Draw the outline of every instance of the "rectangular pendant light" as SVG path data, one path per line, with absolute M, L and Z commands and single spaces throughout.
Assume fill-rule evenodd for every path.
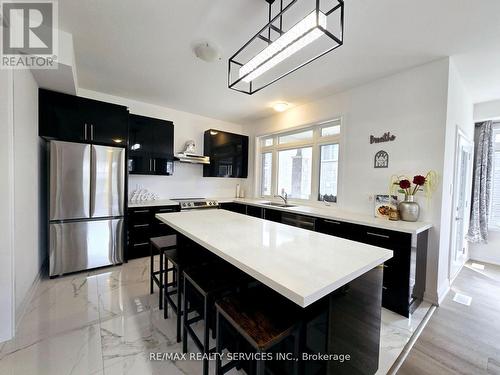
M 315 10 L 277 39 L 240 68 L 239 73 L 239 77 L 245 82 L 250 82 L 260 76 L 273 67 L 294 54 L 320 37 L 324 34 L 323 30 L 319 28 L 327 29 L 327 17 L 323 12 Z
M 343 45 L 344 23 L 344 0 L 314 0 L 314 7 L 304 11 L 302 6 L 304 2 L 300 0 L 261 0 L 268 8 L 268 21 L 261 28 L 228 59 L 228 88 L 241 93 L 252 95 L 282 79 Z

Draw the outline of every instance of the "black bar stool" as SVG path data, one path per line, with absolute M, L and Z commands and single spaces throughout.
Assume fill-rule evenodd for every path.
M 166 280 L 168 280 L 169 271 L 173 273 L 172 282 L 168 283 L 165 283 L 164 294 L 165 302 L 170 305 L 173 311 L 176 315 L 177 322 L 177 342 L 181 342 L 181 327 L 183 311 L 182 308 L 182 298 L 184 291 L 183 275 L 185 270 L 193 267 L 208 264 L 214 261 L 215 257 L 203 249 L 193 249 L 188 247 L 184 247 L 181 249 L 177 249 L 165 251 L 165 259 L 166 263 L 170 262 L 173 266 L 167 269 L 166 274 Z M 165 306 L 164 313 L 164 319 L 168 319 L 168 306 Z M 177 299 L 174 301 L 174 295 Z
M 154 237 L 150 239 L 150 294 L 153 294 L 154 290 L 154 284 L 158 285 L 159 291 L 159 308 L 162 309 L 163 307 L 163 299 L 164 279 L 164 275 L 167 282 L 166 273 L 164 266 L 164 251 L 176 248 L 177 244 L 177 235 L 166 235 L 168 236 Z M 154 264 L 155 248 L 158 250 L 160 262 L 159 270 L 155 270 Z
M 294 357 L 299 358 L 301 349 L 304 345 L 305 335 L 304 325 L 301 318 L 302 312 L 300 308 L 292 302 L 266 287 L 260 286 L 249 289 L 247 293 L 235 294 L 222 298 L 216 302 L 217 315 L 216 342 L 216 352 L 220 353 L 230 345 L 234 345 L 234 335 L 239 336 L 239 340 L 243 340 L 248 348 L 260 354 L 265 358 L 265 354 L 279 344 L 292 337 Z M 239 361 L 234 360 L 222 366 L 221 358 L 217 356 L 215 374 L 220 375 L 224 374 L 233 368 L 242 366 Z M 252 362 L 252 367 L 257 375 L 264 375 L 266 360 L 258 360 Z M 301 361 L 296 361 L 293 365 L 293 374 L 301 374 Z M 233 339 L 225 341 L 226 333 L 231 333 Z
M 241 289 L 245 289 L 253 280 L 251 277 L 224 261 L 219 261 L 205 266 L 196 267 L 189 269 L 184 272 L 184 311 L 192 310 L 197 312 L 197 316 L 189 318 L 189 313 L 184 313 L 183 324 L 183 352 L 187 353 L 187 348 L 188 336 L 192 338 L 195 344 L 202 353 L 207 354 L 214 351 L 215 347 L 210 350 L 209 343 L 210 329 L 212 329 L 212 337 L 215 338 L 215 301 L 219 298 Z M 200 320 L 204 320 L 205 324 L 203 336 L 202 340 L 199 339 L 191 326 Z M 203 375 L 208 375 L 209 363 L 208 358 L 203 358 Z

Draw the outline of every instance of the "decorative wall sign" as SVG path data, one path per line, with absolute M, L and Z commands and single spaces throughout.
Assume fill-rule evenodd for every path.
M 396 136 L 395 135 L 391 135 L 390 132 L 386 132 L 383 136 L 380 137 L 376 137 L 373 135 L 370 136 L 370 144 L 377 143 L 390 142 L 395 140 L 396 138 Z
M 382 150 L 376 153 L 374 159 L 374 168 L 388 168 L 389 162 L 389 156 L 387 152 Z
M 151 200 L 157 200 L 159 199 L 159 195 L 155 193 L 150 192 L 146 189 L 142 188 L 138 188 L 132 192 L 130 196 L 130 202 L 133 203 L 138 203 Z

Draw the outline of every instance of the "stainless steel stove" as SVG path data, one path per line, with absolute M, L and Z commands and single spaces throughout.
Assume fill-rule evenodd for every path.
M 170 200 L 174 201 L 179 202 L 180 207 L 181 211 L 185 210 L 206 209 L 215 209 L 219 208 L 219 204 L 217 200 L 208 199 L 204 198 L 178 198 Z

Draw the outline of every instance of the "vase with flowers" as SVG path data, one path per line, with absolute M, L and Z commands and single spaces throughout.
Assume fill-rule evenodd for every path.
M 429 171 L 426 176 L 418 175 L 414 176 L 412 180 L 411 180 L 405 176 L 393 176 L 391 179 L 391 193 L 395 190 L 405 195 L 404 201 L 399 204 L 398 207 L 401 219 L 405 221 L 414 222 L 418 220 L 420 212 L 420 206 L 414 199 L 416 193 L 420 191 L 424 192 L 429 199 L 431 194 L 435 189 L 437 178 L 437 174 L 433 171 Z

